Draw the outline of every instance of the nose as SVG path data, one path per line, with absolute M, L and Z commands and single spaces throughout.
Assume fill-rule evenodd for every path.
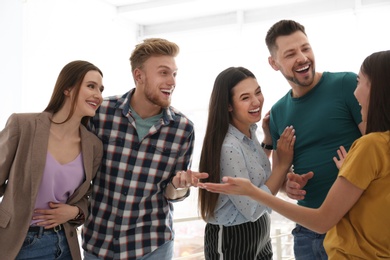
M 99 104 L 102 103 L 103 98 L 102 96 L 102 92 L 99 88 L 95 88 L 98 90 L 96 91 L 95 91 L 93 96 L 94 98 L 99 100 Z
M 258 97 L 255 96 L 252 100 L 252 104 L 253 106 L 257 106 L 262 103 L 262 99 Z
M 175 75 L 172 75 L 169 77 L 168 78 L 167 84 L 170 86 L 175 87 L 176 83 L 176 79 Z
M 307 57 L 306 56 L 303 52 L 299 52 L 297 55 L 297 63 L 305 63 L 307 61 Z

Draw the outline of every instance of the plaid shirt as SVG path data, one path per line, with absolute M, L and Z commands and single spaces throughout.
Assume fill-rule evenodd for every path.
M 103 102 L 92 121 L 92 129 L 103 142 L 104 148 L 104 153 L 101 167 L 93 183 L 93 192 L 91 204 L 91 212 L 83 228 L 83 249 L 104 259 L 137 259 L 153 251 L 174 237 L 172 226 L 173 210 L 172 201 L 168 201 L 164 195 L 164 189 L 177 171 L 189 169 L 191 163 L 194 140 L 194 130 L 193 123 L 181 113 L 171 107 L 164 110 L 161 120 L 155 125 L 150 128 L 149 132 L 142 140 L 138 139 L 134 118 L 132 117 L 129 102 L 134 89 L 124 95 L 106 98 Z

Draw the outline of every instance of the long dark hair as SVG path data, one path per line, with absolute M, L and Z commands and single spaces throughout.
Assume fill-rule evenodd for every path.
M 66 64 L 60 72 L 58 77 L 50 100 L 47 106 L 44 111 L 54 113 L 58 112 L 63 106 L 65 101 L 65 90 L 75 89 L 75 93 L 74 97 L 72 101 L 71 109 L 66 119 L 62 122 L 54 122 L 52 123 L 62 124 L 66 122 L 73 116 L 82 81 L 87 73 L 92 70 L 98 71 L 103 78 L 103 74 L 99 68 L 89 62 L 80 60 L 76 60 Z M 83 125 L 87 125 L 89 117 L 84 117 L 82 120 Z
M 232 89 L 241 81 L 249 77 L 255 78 L 254 74 L 245 68 L 241 67 L 230 67 L 221 72 L 217 77 L 215 81 L 209 104 L 208 120 L 200 158 L 199 171 L 209 173 L 209 177 L 202 181 L 207 182 L 214 182 L 219 183 L 221 178 L 220 173 L 220 164 L 221 150 L 224 139 L 229 127 L 230 119 L 229 107 L 232 103 Z M 203 189 L 199 189 L 198 203 L 201 216 L 206 222 L 209 217 L 214 216 L 214 211 L 218 198 L 219 194 L 209 192 Z
M 388 50 L 374 53 L 367 57 L 363 62 L 360 69 L 363 74 L 367 76 L 371 84 L 368 109 L 367 114 L 367 119 L 366 134 L 373 132 L 384 132 L 390 130 L 390 51 Z

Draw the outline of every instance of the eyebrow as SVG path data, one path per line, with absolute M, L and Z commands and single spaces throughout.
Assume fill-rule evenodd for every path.
M 258 86 L 255 90 L 255 94 L 256 93 L 260 90 L 261 93 L 261 88 L 259 84 Z M 248 92 L 244 92 L 246 93 L 242 93 L 239 97 L 240 98 L 245 95 L 250 95 L 250 93 Z
M 161 69 L 159 68 L 164 68 L 172 71 L 176 71 L 177 73 L 178 69 L 178 68 L 171 69 L 171 68 L 165 65 L 159 65 L 158 68 Z
M 292 48 L 287 50 L 282 54 L 290 53 L 288 52 L 294 52 L 295 50 L 295 48 Z M 310 48 L 310 43 L 306 43 L 302 44 L 300 47 L 299 45 L 300 48 L 304 47 L 308 47 L 309 46 Z
M 86 81 L 86 83 L 92 83 L 96 85 L 98 85 L 98 83 L 92 80 L 88 80 L 90 81 Z

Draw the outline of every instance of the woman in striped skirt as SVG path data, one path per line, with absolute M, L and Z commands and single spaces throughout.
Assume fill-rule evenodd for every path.
M 219 183 L 224 176 L 249 178 L 253 184 L 269 193 L 276 194 L 283 182 L 292 160 L 293 148 L 295 140 L 293 127 L 287 127 L 278 143 L 277 153 L 274 153 L 273 158 L 280 161 L 277 168 L 271 169 L 269 158 L 272 149 L 272 141 L 269 131 L 269 120 L 268 113 L 263 121 L 264 139 L 261 145 L 256 136 L 257 124 L 261 118 L 261 114 L 264 98 L 259 85 L 253 73 L 242 67 L 230 67 L 219 74 L 215 81 L 210 101 L 207 127 L 200 159 L 199 171 L 209 173 L 209 178 L 203 181 Z M 212 193 L 200 188 L 199 193 L 199 206 L 202 218 L 207 222 L 205 233 L 204 251 L 206 259 L 244 260 L 259 259 L 272 259 L 272 249 L 270 235 L 270 226 L 269 209 L 246 197 L 235 195 L 227 195 Z

